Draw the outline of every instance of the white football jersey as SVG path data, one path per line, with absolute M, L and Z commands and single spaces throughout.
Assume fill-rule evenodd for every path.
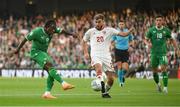
M 109 48 L 110 50 L 111 40 L 113 35 L 118 35 L 119 31 L 113 28 L 109 27 L 105 27 L 104 29 L 100 31 L 95 28 L 92 28 L 88 30 L 85 34 L 83 38 L 84 41 L 88 41 L 90 42 L 91 52 L 91 57 L 94 56 L 105 56 L 110 57 L 111 55 L 110 51 Z

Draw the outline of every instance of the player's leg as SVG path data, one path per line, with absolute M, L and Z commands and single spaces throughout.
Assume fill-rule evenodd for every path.
M 57 70 L 53 67 L 52 63 L 48 62 L 46 62 L 46 64 L 44 66 L 45 69 L 48 70 L 50 76 L 60 83 L 62 86 L 63 90 L 66 90 L 74 88 L 74 86 L 64 81 L 61 76 L 57 73 Z
M 57 97 L 52 96 L 51 93 L 52 88 L 54 84 L 54 78 L 52 78 L 49 74 L 47 79 L 47 83 L 46 87 L 47 85 L 45 93 L 42 95 L 42 97 L 48 99 L 53 99 Z
M 33 52 L 35 53 L 33 57 L 32 58 L 34 61 L 38 63 L 41 67 L 47 71 L 49 70 L 46 70 L 48 69 L 44 67 L 45 63 L 50 60 L 50 59 L 47 54 L 47 53 L 40 51 L 36 51 L 38 52 Z M 47 83 L 46 87 L 46 91 L 45 92 L 42 96 L 44 98 L 50 99 L 57 98 L 53 96 L 52 97 L 51 93 L 50 93 L 54 83 L 54 78 L 50 76 L 49 72 L 48 72 L 49 76 L 48 74 L 47 82 L 45 83 Z
M 121 54 L 120 59 L 122 63 L 121 72 L 121 77 L 120 75 L 121 80 L 121 84 L 119 85 L 123 86 L 125 81 L 125 75 L 129 68 L 129 64 L 127 63 L 129 59 L 129 54 L 128 50 L 121 50 L 121 52 L 120 56 Z
M 115 61 L 117 65 L 117 71 L 119 83 L 120 87 L 122 82 L 123 84 L 123 77 L 122 64 L 121 60 L 122 58 L 122 54 L 121 50 L 117 49 L 115 49 Z
M 117 63 L 118 75 L 119 85 L 121 86 L 123 82 L 123 76 L 122 63 L 123 62 L 119 61 Z
M 56 98 L 50 94 L 50 92 L 53 86 L 54 79 L 61 83 L 62 85 L 67 87 L 66 84 L 60 76 L 60 75 L 57 74 L 57 70 L 52 66 L 52 61 L 51 57 L 49 57 L 47 53 L 40 51 L 38 53 L 37 51 L 36 57 L 35 55 L 32 59 L 36 61 L 41 67 L 47 71 L 48 71 L 48 75 L 49 73 L 47 80 L 47 84 L 46 91 L 43 96 L 43 98 L 48 98 L 52 99 L 50 98 Z
M 94 65 L 96 73 L 97 80 L 98 78 L 101 82 L 101 87 L 102 87 L 101 91 L 102 97 L 105 93 L 105 85 L 102 73 L 103 72 L 102 69 L 102 64 L 101 63 L 98 63 L 94 64 Z
M 163 89 L 163 92 L 168 93 L 167 87 L 168 85 L 168 76 L 167 67 L 168 61 L 166 56 L 161 56 L 160 59 L 160 65 L 162 73 L 163 80 L 162 78 L 164 87 Z
M 105 90 L 107 94 L 113 85 L 115 76 L 115 73 L 111 71 L 106 71 L 107 81 L 105 86 Z
M 151 53 L 151 65 L 153 73 L 153 78 L 156 84 L 157 88 L 157 89 L 160 93 L 162 90 L 161 89 L 161 85 L 159 81 L 158 69 L 159 61 L 157 56 L 156 55 L 152 55 Z
M 113 85 L 115 76 L 116 76 L 115 73 L 114 68 L 111 61 L 111 58 L 106 58 L 108 59 L 104 58 L 103 61 L 103 66 L 102 64 L 103 72 L 104 70 L 107 78 L 107 81 L 105 85 L 105 94 L 102 96 L 105 98 L 111 98 L 110 94 L 109 96 L 109 91 Z
M 125 82 L 125 75 L 126 73 L 129 69 L 129 64 L 126 62 L 125 61 L 122 65 L 122 77 L 123 75 L 122 80 L 123 81 L 122 84 L 123 86 Z

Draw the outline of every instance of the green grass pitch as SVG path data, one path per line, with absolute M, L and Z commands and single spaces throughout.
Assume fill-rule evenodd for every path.
M 114 85 L 111 90 L 109 94 L 113 97 L 110 99 L 105 99 L 101 98 L 100 93 L 101 92 L 96 92 L 91 89 L 90 84 L 90 83 L 92 79 L 64 79 L 76 86 L 76 88 L 72 90 L 64 91 L 62 90 L 60 85 L 56 82 L 53 88 L 52 93 L 54 95 L 58 98 L 54 100 L 46 100 L 41 98 L 42 93 L 43 94 L 45 88 L 46 79 L 40 78 L 42 79 L 30 78 L 0 78 L 0 106 L 36 106 L 43 106 L 41 107 L 48 106 L 58 106 L 63 107 L 67 106 L 82 107 L 89 107 L 94 106 L 98 107 L 125 106 L 163 106 L 161 107 L 168 106 L 180 106 L 180 80 L 176 79 L 170 79 L 169 81 L 168 94 L 161 93 L 157 93 L 155 85 L 153 80 L 139 79 L 127 79 L 126 82 L 125 87 L 119 87 L 117 81 L 115 81 Z

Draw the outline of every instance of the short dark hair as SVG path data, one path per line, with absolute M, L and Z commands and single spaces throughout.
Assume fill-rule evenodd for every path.
M 104 20 L 105 18 L 103 14 L 96 14 L 94 17 L 95 20 L 101 19 Z
M 163 16 L 162 15 L 158 15 L 154 18 L 156 19 L 159 18 L 163 18 Z
M 45 23 L 45 28 L 50 27 L 56 27 L 56 23 L 55 20 L 51 19 L 49 20 Z
M 126 21 L 121 19 L 119 22 L 124 22 Z

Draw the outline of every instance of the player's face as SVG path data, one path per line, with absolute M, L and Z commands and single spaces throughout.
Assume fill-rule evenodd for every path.
M 95 20 L 95 27 L 99 30 L 101 30 L 104 26 L 104 20 L 100 19 L 96 19 L 98 20 Z
M 155 23 L 158 28 L 160 28 L 163 24 L 163 20 L 160 16 L 159 18 L 156 18 Z
M 122 29 L 125 27 L 125 23 L 124 22 L 120 22 L 119 24 L 119 28 Z
M 46 28 L 45 27 L 46 32 L 50 35 L 53 35 L 51 34 L 55 33 L 55 29 L 57 28 L 51 26 Z

